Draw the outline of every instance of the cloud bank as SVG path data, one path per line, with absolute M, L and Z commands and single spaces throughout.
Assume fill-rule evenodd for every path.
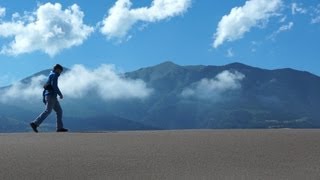
M 215 78 L 211 79 L 204 78 L 198 82 L 194 83 L 191 87 L 186 88 L 182 91 L 181 95 L 186 98 L 191 97 L 193 97 L 201 99 L 212 99 L 216 100 L 225 92 L 236 90 L 241 88 L 241 82 L 245 77 L 245 75 L 237 71 L 233 72 L 229 71 L 226 70 L 217 75 Z
M 16 55 L 37 51 L 41 51 L 46 53 L 51 56 L 58 54 L 61 50 L 77 46 L 82 44 L 94 30 L 94 28 L 84 24 L 83 21 L 84 13 L 81 11 L 79 6 L 75 4 L 64 10 L 62 9 L 62 5 L 58 3 L 53 4 L 51 3 L 45 3 L 47 4 L 40 5 L 36 11 L 22 15 L 16 13 L 12 15 L 12 21 L 0 21 L 0 37 L 11 39 L 14 39 L 8 44 L 3 46 L 1 50 L 1 54 Z M 0 17 L 5 16 L 5 9 L 0 9 Z
M 223 44 L 224 42 L 229 41 L 234 41 L 241 38 L 254 27 L 260 26 L 263 23 L 268 21 L 272 17 L 277 15 L 281 8 L 282 4 L 282 0 L 248 0 L 243 7 L 234 7 L 228 15 L 223 16 L 218 25 L 216 32 L 214 36 L 214 40 L 213 47 L 216 48 Z
M 32 78 L 30 83 L 28 84 L 27 85 L 20 82 L 18 82 L 14 84 L 10 87 L 6 89 L 0 91 L 0 101 L 5 103 L 7 102 L 11 102 L 14 100 L 22 100 L 29 101 L 36 98 L 41 99 L 42 88 L 41 83 L 42 85 L 46 78 L 46 76 L 42 75 L 35 77 Z M 39 98 L 36 97 L 41 97 Z
M 104 34 L 109 40 L 114 38 L 119 39 L 126 37 L 129 31 L 133 25 L 140 21 L 143 22 L 150 23 L 159 21 L 183 14 L 191 5 L 191 0 L 153 0 L 150 7 L 144 7 L 135 9 L 131 9 L 132 3 L 130 0 L 118 0 L 113 7 L 109 10 L 108 15 L 102 22 L 102 26 L 100 30 L 102 34 Z
M 110 65 L 103 65 L 96 69 L 92 70 L 87 70 L 84 66 L 80 65 L 75 65 L 71 70 L 63 75 L 60 80 L 60 85 L 61 89 L 68 97 L 75 98 L 80 98 L 85 96 L 92 92 L 95 93 L 101 97 L 106 100 L 112 99 L 145 98 L 149 96 L 152 92 L 152 89 L 147 88 L 146 83 L 143 81 L 138 79 L 138 80 L 129 79 L 121 76 L 116 70 L 114 66 Z
M 133 99 L 131 98 L 142 99 L 147 98 L 151 94 L 153 90 L 147 87 L 145 82 L 139 79 L 135 80 L 126 78 L 121 76 L 116 70 L 114 66 L 110 65 L 102 65 L 95 69 L 91 70 L 86 68 L 82 65 L 75 65 L 67 72 L 60 76 L 59 81 L 59 86 L 65 98 L 70 98 L 79 99 L 94 94 L 100 97 L 104 100 Z M 20 82 L 12 85 L 10 88 L 0 91 L 0 101 L 5 102 L 10 102 L 13 100 L 24 100 L 31 101 L 35 99 L 41 99 L 43 90 L 42 87 L 47 77 L 42 75 L 32 78 L 30 83 L 26 84 Z

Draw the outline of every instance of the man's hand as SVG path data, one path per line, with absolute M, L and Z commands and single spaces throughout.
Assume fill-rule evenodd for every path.
M 60 95 L 60 99 L 63 99 L 63 95 Z

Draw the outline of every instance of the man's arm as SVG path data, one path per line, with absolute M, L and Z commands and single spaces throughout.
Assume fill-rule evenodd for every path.
M 54 75 L 52 81 L 52 85 L 54 92 L 56 92 L 62 99 L 63 96 L 58 86 L 58 76 L 56 75 Z

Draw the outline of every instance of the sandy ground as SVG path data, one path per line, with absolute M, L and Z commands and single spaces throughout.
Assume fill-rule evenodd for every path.
M 108 179 L 162 179 L 194 179 L 198 180 L 205 179 L 282 179 L 320 179 L 320 130 L 287 130 L 214 130 L 162 131 L 128 132 L 86 133 L 42 133 L 0 134 L 0 180 L 25 179 Z

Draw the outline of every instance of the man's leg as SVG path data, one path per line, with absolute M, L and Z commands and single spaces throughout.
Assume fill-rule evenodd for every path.
M 40 126 L 40 125 L 47 117 L 51 112 L 55 103 L 56 100 L 50 96 L 46 96 L 46 100 L 47 102 L 45 111 L 38 116 L 38 117 L 32 122 L 38 126 Z
M 56 100 L 56 101 L 53 108 L 56 113 L 56 120 L 57 126 L 57 130 L 62 129 L 63 129 L 62 115 L 63 113 L 62 109 L 58 100 Z

